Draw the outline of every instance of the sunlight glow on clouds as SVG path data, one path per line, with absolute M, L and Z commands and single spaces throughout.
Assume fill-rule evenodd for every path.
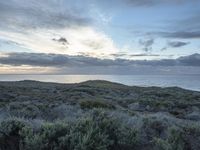
M 45 73 L 50 74 L 55 73 L 55 70 L 57 69 L 50 67 L 40 67 L 24 65 L 20 66 L 4 65 L 0 65 L 0 73 L 3 74 L 47 74 Z
M 97 57 L 102 53 L 107 54 L 114 53 L 118 52 L 118 50 L 115 46 L 111 38 L 99 31 L 97 31 L 89 27 L 78 27 L 76 28 L 69 28 L 53 30 L 44 30 L 30 31 L 26 34 L 22 33 L 17 33 L 1 31 L 0 32 L 1 37 L 8 40 L 13 40 L 18 43 L 23 45 L 22 46 L 32 50 L 33 52 L 50 53 L 67 54 L 72 55 L 76 55 L 80 53 L 80 52 L 85 53 L 90 53 L 95 54 L 93 55 Z M 65 46 L 61 43 L 56 42 L 52 39 L 58 38 L 62 38 L 61 37 L 65 38 L 68 42 Z

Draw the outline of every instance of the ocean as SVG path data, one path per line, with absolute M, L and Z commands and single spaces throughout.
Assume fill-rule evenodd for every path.
M 106 80 L 108 81 L 120 83 L 131 86 L 145 86 L 143 87 L 149 86 L 153 86 L 168 87 L 175 86 L 180 87 L 186 89 L 200 91 L 200 75 L 0 75 L 0 81 L 13 81 L 30 80 L 34 80 L 48 82 L 69 83 L 76 83 L 83 82 L 89 80 Z

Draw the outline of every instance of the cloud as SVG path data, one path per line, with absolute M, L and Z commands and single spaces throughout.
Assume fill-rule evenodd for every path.
M 167 38 L 173 38 L 188 39 L 199 39 L 200 37 L 200 31 L 177 31 L 173 32 L 159 32 L 155 34 L 157 34 Z
M 83 9 L 77 9 L 71 0 L 63 1 L 65 0 L 48 0 L 42 1 L 28 0 L 30 1 L 22 0 L 7 0 L 5 1 L 0 1 L 0 21 L 1 19 L 0 27 L 4 26 L 4 28 L 11 28 L 9 29 L 17 28 L 15 29 L 16 31 L 19 27 L 24 29 L 47 28 L 60 28 L 68 26 L 73 26 L 86 25 L 91 23 L 92 19 L 87 15 L 86 14 Z
M 159 1 L 155 0 L 114 0 L 106 1 L 108 0 L 103 0 L 99 2 L 102 3 L 106 8 L 106 5 L 111 4 L 115 4 L 114 7 L 122 6 L 124 6 L 122 5 L 131 7 L 146 6 L 151 6 L 155 5 L 159 3 Z
M 67 66 L 71 67 L 76 66 L 104 66 L 111 65 L 113 64 L 113 60 L 106 59 L 102 60 L 97 58 L 82 56 L 73 56 L 57 54 L 53 54 L 35 53 L 8 53 L 0 57 L 0 64 L 10 65 L 15 66 L 19 66 L 26 65 L 33 66 L 50 67 Z
M 125 0 L 125 1 L 128 5 L 135 6 L 153 6 L 161 4 L 178 4 L 178 0 Z
M 166 23 L 165 28 L 162 28 L 162 31 L 152 33 L 152 35 L 157 35 L 166 38 L 170 38 L 187 39 L 199 39 L 200 37 L 200 21 L 199 23 L 200 17 L 200 10 L 194 12 L 194 14 L 188 16 L 190 17 L 185 16 L 180 18 L 178 18 L 175 20 L 169 20 L 167 21 L 171 23 L 170 24 Z
M 185 46 L 189 44 L 189 42 L 173 41 L 169 42 L 168 43 L 169 48 L 170 47 L 177 48 Z
M 39 53 L 51 53 L 64 54 L 75 55 L 81 52 L 88 53 L 92 53 L 96 56 L 103 52 L 108 53 L 112 53 L 118 51 L 118 49 L 115 45 L 112 39 L 105 33 L 99 29 L 93 23 L 100 18 L 95 13 L 91 13 L 94 8 L 92 0 L 85 0 L 84 2 L 81 0 L 76 0 L 76 3 L 72 0 L 47 0 L 43 1 L 31 0 L 8 0 L 6 1 L 0 1 L 0 38 L 1 38 L 7 41 L 11 41 L 19 43 L 18 49 L 27 49 L 27 51 Z M 13 46 L 13 50 L 17 46 L 12 43 L 8 44 Z
M 102 66 L 106 67 L 113 66 L 136 66 L 134 65 L 141 66 L 199 66 L 200 68 L 200 54 L 195 54 L 188 56 L 181 57 L 176 59 L 171 59 L 151 60 L 139 60 L 119 59 L 101 59 L 97 58 L 78 55 L 79 56 L 73 56 L 57 54 L 53 54 L 33 53 L 4 53 L 6 54 L 0 56 L 0 64 L 6 65 L 17 66 L 27 65 L 31 66 L 46 67 L 57 67 L 55 68 L 64 67 L 89 67 L 93 66 L 94 67 Z
M 126 0 L 124 1 L 128 4 L 131 4 L 135 6 L 151 6 L 156 4 L 160 1 L 154 0 Z
M 139 54 L 134 54 L 128 55 L 132 57 L 137 57 L 150 56 L 158 57 L 162 55 L 156 54 L 148 54 L 143 53 Z
M 143 50 L 147 52 L 152 50 L 152 46 L 154 43 L 154 39 L 150 38 L 151 39 L 143 40 L 140 39 L 139 42 L 140 45 L 143 46 Z
M 194 66 L 200 66 L 200 54 L 192 54 L 194 55 L 184 56 L 186 57 L 181 57 L 177 59 L 180 63 L 180 64 Z
M 199 23 L 200 17 L 200 9 L 196 10 L 197 9 L 192 10 L 189 8 L 187 9 L 190 10 L 190 13 L 183 15 L 176 15 L 173 17 L 169 19 L 170 18 L 165 18 L 160 22 L 161 24 L 160 25 L 156 24 L 153 24 L 153 26 L 149 26 L 147 25 L 148 28 L 139 28 L 140 30 L 138 33 L 139 36 L 148 36 L 167 39 L 175 39 L 182 40 L 180 39 L 186 40 L 184 39 L 196 40 L 200 39 L 200 21 Z M 189 5 L 189 4 L 185 6 L 189 7 Z M 195 6 L 195 3 L 192 4 Z M 200 4 L 196 4 L 197 6 Z M 181 8 L 177 9 L 178 10 Z
M 87 46 L 95 50 L 97 50 L 101 49 L 105 47 L 104 42 L 105 41 L 98 40 L 100 41 L 90 40 L 84 40 L 82 43 Z
M 126 53 L 114 53 L 109 55 L 115 58 L 124 57 L 128 56 L 128 54 Z
M 168 49 L 169 48 L 178 48 L 183 47 L 191 43 L 189 42 L 175 41 L 168 41 L 166 46 L 161 49 L 161 51 L 164 51 Z
M 13 45 L 20 46 L 22 45 L 18 43 L 11 40 L 4 40 L 0 38 L 0 44 Z
M 23 48 L 27 48 L 28 49 L 32 52 L 41 53 L 52 53 L 63 54 L 76 55 L 81 52 L 86 53 L 91 53 L 94 55 L 92 56 L 97 56 L 101 53 L 110 54 L 118 51 L 118 49 L 115 45 L 112 39 L 107 35 L 104 32 L 98 31 L 90 27 L 80 27 L 78 28 L 71 28 L 59 29 L 50 31 L 42 30 L 35 32 L 31 32 L 27 31 L 27 34 L 23 34 L 14 32 L 4 31 L 0 31 L 0 37 L 8 41 L 11 40 L 22 45 Z M 64 41 L 66 40 L 67 42 Z
M 200 74 L 200 54 L 195 54 L 188 56 L 181 57 L 176 59 L 147 60 L 140 60 L 118 59 L 120 58 L 112 59 L 102 59 L 86 56 L 77 55 L 79 56 L 73 56 L 57 54 L 31 53 L 0 53 L 0 67 L 1 73 L 9 73 L 17 74 L 21 73 L 30 74 L 186 74 L 184 73 L 193 74 Z
M 80 52 L 96 52 L 97 55 L 101 51 L 107 51 L 108 53 L 118 51 L 112 39 L 106 34 L 94 25 L 96 20 L 102 20 L 100 17 L 101 11 L 98 16 L 96 13 L 92 13 L 96 6 L 93 5 L 95 1 L 89 0 L 84 0 L 84 2 L 81 0 L 40 0 L 42 1 L 34 0 L 9 0 L 5 1 L 0 1 L 0 37 L 7 41 L 11 40 L 22 45 L 23 48 L 27 48 L 32 52 L 70 54 L 70 55 L 79 53 Z M 100 25 L 99 21 L 97 25 Z
M 98 2 L 98 0 L 94 1 L 102 4 L 105 8 L 107 6 L 105 5 L 110 6 L 110 4 L 116 4 L 112 7 L 124 6 L 123 5 L 130 7 L 150 7 L 160 5 L 181 5 L 187 3 L 189 3 L 187 0 L 112 0 L 106 1 L 108 0 L 102 0 Z M 191 4 L 191 2 L 195 2 L 197 0 L 191 0 L 190 2 Z
M 109 0 L 104 0 L 101 1 L 97 0 L 28 0 L 8 0 L 4 1 L 0 1 L 0 37 L 2 37 L 6 40 L 12 40 L 13 42 L 20 43 L 18 47 L 22 47 L 28 49 L 27 51 L 39 53 L 51 53 L 75 55 L 81 52 L 91 54 L 95 57 L 99 56 L 102 53 L 106 53 L 108 58 L 109 54 L 116 53 L 120 51 L 119 47 L 124 48 L 124 43 L 128 45 L 132 48 L 139 48 L 137 47 L 131 47 L 133 45 L 126 41 L 131 39 L 126 39 L 125 34 L 121 33 L 121 29 L 128 29 L 124 27 L 120 29 L 113 28 L 113 24 L 129 24 L 133 23 L 137 26 L 138 22 L 144 23 L 145 26 L 151 24 L 151 18 L 143 22 L 137 16 L 131 14 L 126 17 L 122 16 L 132 11 L 133 8 L 127 9 L 126 7 L 156 6 L 166 4 L 179 4 L 189 2 L 186 0 Z M 149 39 L 140 40 L 143 50 L 147 52 L 151 51 L 154 43 L 154 35 L 153 38 Z M 176 33 L 180 31 L 166 30 L 167 31 L 159 34 L 160 36 L 167 37 L 169 33 Z M 144 12 L 141 12 L 141 17 L 147 13 L 144 8 Z M 128 21 L 128 16 L 136 20 Z M 184 31 L 196 32 L 192 30 L 183 30 L 181 27 L 181 31 Z M 192 29 L 198 29 L 196 23 L 195 24 Z M 135 11 L 143 11 L 143 8 Z M 194 24 L 196 19 L 192 19 L 195 20 L 190 24 Z M 193 34 L 192 38 L 198 35 Z M 119 58 L 124 56 L 115 56 Z M 106 7 L 110 7 L 107 11 Z M 187 28 L 191 25 L 187 24 Z M 151 31 L 151 27 L 147 29 Z M 113 8 L 117 6 L 117 9 Z M 142 38 L 137 36 L 136 38 Z M 181 23 L 186 26 L 186 24 Z
M 69 43 L 67 39 L 63 37 L 61 37 L 57 39 L 55 38 L 51 39 L 54 41 L 56 41 L 62 44 L 63 45 L 69 45 Z

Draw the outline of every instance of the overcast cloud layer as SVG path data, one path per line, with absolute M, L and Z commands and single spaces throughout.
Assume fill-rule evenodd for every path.
M 74 74 L 72 73 L 81 74 L 113 74 L 111 73 L 118 74 L 156 74 L 165 73 L 163 74 L 184 73 L 189 73 L 193 74 L 200 73 L 200 54 L 195 54 L 188 56 L 182 57 L 175 59 L 150 60 L 138 60 L 116 59 L 100 59 L 91 57 L 81 56 L 73 56 L 57 54 L 32 53 L 31 53 L 6 53 L 1 54 L 0 61 L 0 65 L 6 65 L 12 67 L 17 67 L 21 69 L 20 67 L 26 66 L 40 68 L 47 71 L 41 73 L 65 74 Z M 33 72 L 36 73 L 38 72 Z
M 132 66 L 136 65 L 147 66 L 200 66 L 200 54 L 195 54 L 187 56 L 176 58 L 178 59 L 171 59 L 151 60 L 138 60 L 118 59 L 101 59 L 92 57 L 80 56 L 73 56 L 57 54 L 32 53 L 9 53 L 2 55 L 0 58 L 0 64 L 16 66 L 28 65 L 32 66 L 47 67 L 57 67 L 55 66 L 63 67 L 67 67 L 65 66 L 72 67 L 80 67 L 97 66 L 95 67 L 102 66 Z

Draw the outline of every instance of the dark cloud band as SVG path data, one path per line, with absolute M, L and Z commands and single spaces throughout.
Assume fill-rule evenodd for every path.
M 175 59 L 171 59 L 151 60 L 137 60 L 117 59 L 114 60 L 110 59 L 101 59 L 92 57 L 80 56 L 74 56 L 55 54 L 50 54 L 30 53 L 8 53 L 4 56 L 0 57 L 0 64 L 16 66 L 28 65 L 32 66 L 51 67 L 82 67 L 97 66 L 95 67 L 102 66 L 136 66 L 134 65 L 143 66 L 199 66 L 200 68 L 200 54 L 195 54 Z
M 187 31 L 189 32 L 183 31 L 179 31 L 175 32 L 160 32 L 157 34 L 167 38 L 175 38 L 190 39 L 199 39 L 200 37 L 200 31 L 191 32 Z

